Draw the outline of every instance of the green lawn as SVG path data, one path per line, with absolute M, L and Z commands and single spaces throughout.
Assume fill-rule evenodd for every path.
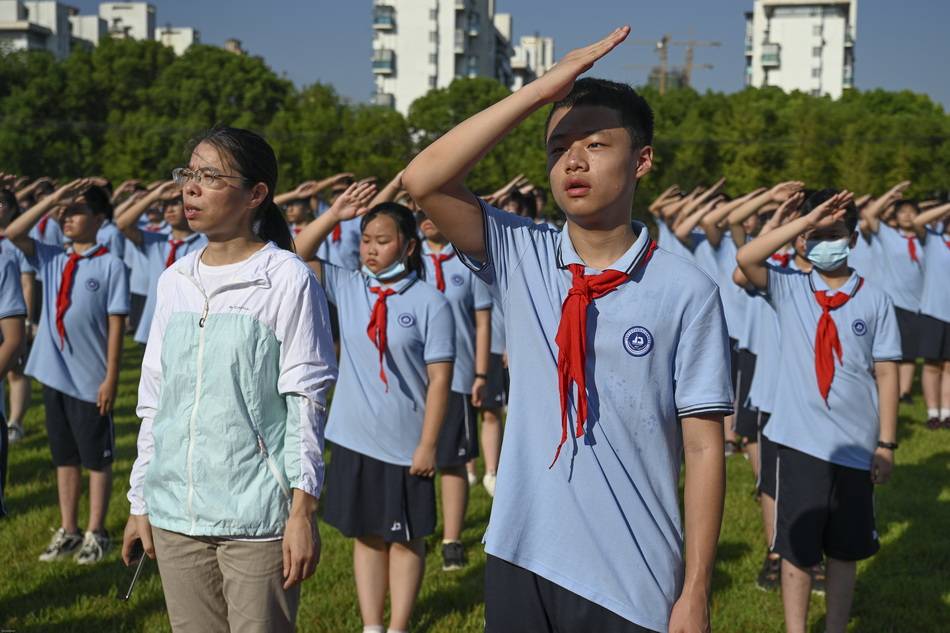
M 0 629 L 104 633 L 112 631 L 168 631 L 161 586 L 152 562 L 129 604 L 115 599 L 116 586 L 127 579 L 115 547 L 101 565 L 87 569 L 68 562 L 44 565 L 36 560 L 59 521 L 54 475 L 43 430 L 42 408 L 37 393 L 27 421 L 27 439 L 11 448 L 7 504 L 11 516 L 0 523 Z M 924 410 L 919 400 L 912 406 L 902 407 L 898 466 L 892 481 L 877 493 L 878 528 L 883 544 L 882 552 L 859 567 L 858 587 L 851 630 L 863 632 L 935 632 L 950 628 L 950 431 L 930 432 L 923 427 Z M 713 629 L 718 632 L 782 632 L 780 594 L 760 592 L 753 583 L 765 550 L 749 465 L 741 456 L 729 460 L 726 510 L 714 582 Z M 453 632 L 482 631 L 482 571 L 485 558 L 479 543 L 489 516 L 490 499 L 480 486 L 474 489 L 464 537 L 471 561 L 465 572 L 441 573 L 437 540 L 433 539 L 426 577 L 413 621 L 413 631 Z M 351 570 L 351 545 L 331 528 L 323 526 L 323 558 L 316 575 L 305 584 L 298 622 L 301 632 L 344 632 L 361 630 Z M 116 484 L 107 527 L 114 536 L 120 536 L 128 513 L 125 491 L 134 453 L 138 422 L 134 415 L 140 352 L 128 346 L 116 412 Z M 812 607 L 812 631 L 822 633 L 823 600 L 815 598 Z M 82 499 L 81 520 L 85 520 L 87 500 Z

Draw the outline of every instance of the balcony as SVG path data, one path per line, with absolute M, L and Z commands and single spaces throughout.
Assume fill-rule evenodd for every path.
M 393 50 L 385 49 L 380 49 L 373 52 L 372 65 L 374 74 L 381 75 L 392 75 L 395 71 L 395 54 Z
M 751 35 L 747 35 L 745 39 L 745 55 L 750 57 L 753 53 L 753 39 Z
M 394 29 L 396 25 L 395 14 L 395 8 L 387 5 L 378 5 L 374 7 L 373 16 L 373 29 L 383 31 L 390 31 Z
M 464 11 L 466 8 L 466 0 L 455 0 L 455 9 L 458 11 Z
M 371 101 L 373 105 L 390 108 L 395 108 L 395 99 L 393 94 L 380 92 L 373 94 Z
M 454 50 L 456 54 L 463 54 L 465 51 L 465 35 L 462 29 L 456 29 L 455 31 Z
M 762 67 L 775 68 L 780 66 L 780 56 L 781 46 L 776 43 L 765 43 L 762 48 L 761 63 Z

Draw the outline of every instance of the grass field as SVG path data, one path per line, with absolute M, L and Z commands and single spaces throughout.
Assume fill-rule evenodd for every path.
M 7 494 L 8 518 L 0 522 L 0 630 L 108 633 L 122 631 L 169 631 L 157 569 L 151 561 L 130 603 L 116 600 L 116 586 L 128 580 L 115 546 L 100 565 L 87 569 L 68 562 L 44 565 L 36 560 L 59 522 L 55 481 L 43 427 L 42 407 L 37 392 L 27 422 L 27 439 L 11 448 Z M 851 630 L 863 633 L 924 633 L 950 631 L 950 431 L 930 432 L 923 425 L 924 411 L 918 396 L 914 406 L 902 406 L 897 469 L 891 482 L 877 492 L 878 529 L 883 545 L 881 553 L 860 565 Z M 760 592 L 753 583 L 765 550 L 748 462 L 738 455 L 729 460 L 726 508 L 714 580 L 713 631 L 735 633 L 783 631 L 780 594 Z M 473 490 L 464 538 L 471 562 L 465 571 L 443 574 L 436 539 L 432 540 L 424 584 L 413 622 L 413 631 L 472 632 L 483 630 L 482 579 L 484 556 L 479 543 L 489 517 L 490 499 L 480 485 Z M 359 632 L 361 628 L 351 572 L 351 544 L 333 529 L 322 526 L 323 559 L 314 577 L 304 585 L 297 630 L 304 632 Z M 134 454 L 138 422 L 134 415 L 140 353 L 131 345 L 126 352 L 116 413 L 115 487 L 107 525 L 114 537 L 120 537 L 128 512 L 125 491 Z M 811 631 L 823 633 L 823 599 L 812 599 Z M 88 500 L 83 498 L 79 517 L 85 522 Z

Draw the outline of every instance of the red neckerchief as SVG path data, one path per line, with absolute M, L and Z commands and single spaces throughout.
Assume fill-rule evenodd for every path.
M 40 237 L 45 237 L 46 229 L 50 220 L 50 214 L 45 214 L 40 220 L 37 227 Z
M 917 253 L 916 242 L 917 236 L 912 234 L 908 236 L 903 236 L 907 241 L 908 254 L 912 262 L 920 264 Z
M 62 272 L 61 284 L 57 295 L 55 320 L 56 328 L 60 338 L 61 349 L 63 350 L 67 337 L 64 318 L 71 304 L 71 294 L 79 261 L 85 257 L 73 251 L 69 256 Z M 96 250 L 87 259 L 92 259 L 106 254 L 108 251 L 103 245 Z
M 385 385 L 388 393 L 388 382 L 384 367 L 384 357 L 387 347 L 387 313 L 386 298 L 396 294 L 396 290 L 370 286 L 369 291 L 378 296 L 373 308 L 367 330 L 367 334 L 379 352 L 379 376 Z
M 568 401 L 572 383 L 577 384 L 577 412 L 575 430 L 575 438 L 583 436 L 588 414 L 586 372 L 587 343 L 586 338 L 587 309 L 594 300 L 608 294 L 630 279 L 629 274 L 609 269 L 597 275 L 587 276 L 583 273 L 585 268 L 582 264 L 570 264 L 566 266 L 572 275 L 572 285 L 562 305 L 562 313 L 555 341 L 558 347 L 558 360 L 557 365 L 561 411 L 561 437 L 554 458 L 549 468 L 554 466 L 567 439 L 568 429 Z M 636 268 L 646 265 L 656 248 L 656 242 L 651 239 Z
M 792 257 L 790 253 L 785 252 L 783 253 L 776 253 L 771 256 L 770 260 L 778 262 L 783 269 L 788 267 Z
M 332 242 L 337 243 L 341 242 L 342 230 L 341 223 L 337 223 L 333 228 L 331 238 Z
M 817 327 L 815 341 L 815 365 L 817 381 L 820 393 L 826 404 L 835 373 L 834 355 L 837 355 L 839 364 L 843 359 L 843 351 L 835 322 L 831 315 L 831 311 L 842 307 L 859 291 L 863 284 L 863 278 L 859 277 L 854 291 L 850 294 L 839 292 L 829 297 L 824 291 L 816 290 L 814 295 L 822 311 Z
M 165 268 L 169 267 L 176 261 L 176 257 L 177 253 L 179 247 L 185 244 L 185 240 L 176 240 L 172 238 L 169 238 L 168 242 L 170 246 L 169 253 L 166 259 L 165 264 Z
M 444 293 L 446 288 L 443 268 L 442 264 L 455 256 L 454 252 L 449 254 L 437 253 L 432 253 L 428 254 L 433 263 L 435 271 L 436 285 L 439 291 Z

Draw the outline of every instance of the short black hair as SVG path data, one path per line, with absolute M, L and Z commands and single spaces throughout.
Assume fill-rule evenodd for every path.
M 905 206 L 909 206 L 913 208 L 916 214 L 920 214 L 920 208 L 919 204 L 916 200 L 910 199 L 898 199 L 894 204 L 894 208 L 895 212 Z
M 566 97 L 553 104 L 548 114 L 545 126 L 546 137 L 553 113 L 561 108 L 569 108 L 577 106 L 598 106 L 610 109 L 619 114 L 622 126 L 628 131 L 634 148 L 639 149 L 652 144 L 654 131 L 654 115 L 652 109 L 645 99 L 627 84 L 596 78 L 584 78 L 575 82 L 573 88 Z
M 807 198 L 802 207 L 802 214 L 806 215 L 832 197 L 841 191 L 833 188 L 826 188 L 814 192 Z M 849 234 L 854 233 L 857 227 L 858 219 L 858 211 L 853 199 L 847 204 L 844 221 L 848 230 Z
M 93 214 L 104 216 L 106 220 L 112 220 L 114 211 L 109 194 L 101 187 L 97 185 L 90 185 L 85 190 L 82 195 Z

